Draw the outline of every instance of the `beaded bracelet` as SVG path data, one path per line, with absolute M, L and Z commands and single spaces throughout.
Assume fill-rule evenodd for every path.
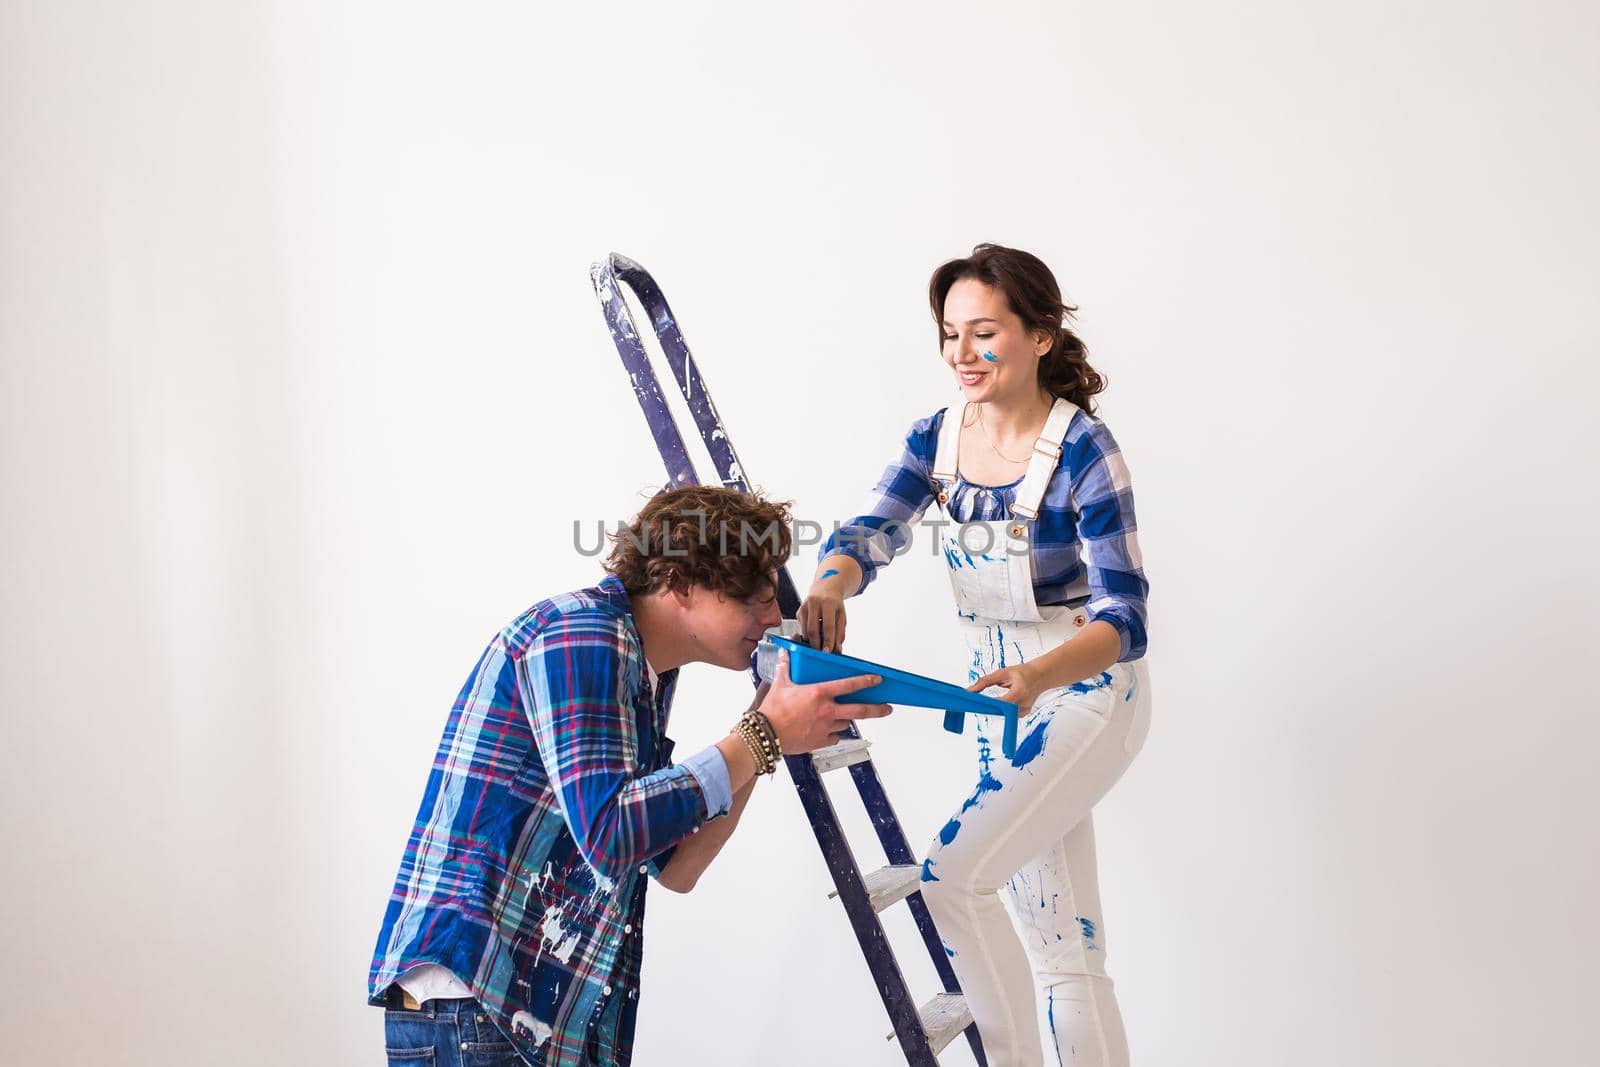
M 775 729 L 768 718 L 758 710 L 750 709 L 746 714 L 754 723 L 765 739 L 775 759 L 781 760 L 783 755 L 782 748 Z
M 765 753 L 768 759 L 775 767 L 782 757 L 782 750 L 775 731 L 768 719 L 758 711 L 748 711 L 742 720 L 748 722 L 761 741 Z
M 776 769 L 766 752 L 761 738 L 753 725 L 742 719 L 736 724 L 735 731 L 752 755 L 757 776 L 771 773 Z

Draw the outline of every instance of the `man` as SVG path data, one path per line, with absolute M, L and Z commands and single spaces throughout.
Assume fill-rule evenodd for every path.
M 788 507 L 725 489 L 692 487 L 661 492 L 616 536 L 600 585 L 541 601 L 495 636 L 466 683 L 447 722 L 380 932 L 369 980 L 369 1003 L 384 1006 L 389 1063 L 625 1067 L 632 1057 L 647 873 L 673 891 L 689 892 L 736 827 L 758 772 L 770 772 L 779 753 L 800 754 L 832 744 L 850 719 L 887 715 L 887 705 L 838 705 L 835 698 L 878 682 L 873 676 L 801 687 L 788 682 L 786 664 L 726 738 L 674 765 L 666 728 L 679 666 L 692 661 L 743 670 L 766 629 L 780 622 L 775 582 L 791 548 Z

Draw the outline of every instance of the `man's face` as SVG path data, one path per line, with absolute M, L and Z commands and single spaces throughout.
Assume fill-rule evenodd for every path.
M 685 622 L 700 648 L 702 660 L 730 669 L 741 670 L 748 668 L 750 658 L 766 629 L 779 625 L 782 616 L 776 599 L 774 572 L 767 586 L 746 600 L 729 597 L 701 586 L 690 587 Z

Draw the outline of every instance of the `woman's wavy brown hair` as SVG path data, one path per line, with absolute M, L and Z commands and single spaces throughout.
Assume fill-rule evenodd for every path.
M 1054 275 L 1042 260 L 1028 252 L 987 243 L 976 245 L 970 256 L 946 262 L 934 271 L 929 286 L 930 305 L 942 349 L 944 336 L 944 303 L 949 290 L 956 281 L 971 277 L 1003 292 L 1009 307 L 1030 331 L 1040 330 L 1055 338 L 1051 349 L 1039 362 L 1038 382 L 1043 389 L 1093 414 L 1093 397 L 1106 389 L 1106 379 L 1089 365 L 1086 346 L 1068 325 L 1078 307 L 1065 304 Z
M 692 486 L 664 490 L 652 497 L 633 520 L 609 535 L 612 543 L 604 568 L 620 580 L 630 595 L 651 594 L 665 587 L 682 588 L 690 583 L 711 589 L 727 597 L 744 600 L 773 593 L 774 571 L 786 562 L 792 549 L 789 502 L 771 502 L 761 496 L 718 487 Z

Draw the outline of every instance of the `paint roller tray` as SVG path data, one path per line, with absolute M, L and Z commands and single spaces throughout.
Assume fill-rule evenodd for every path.
M 962 733 L 966 713 L 1002 715 L 1005 719 L 1002 748 L 1008 758 L 1015 754 L 1018 712 L 1014 703 L 968 691 L 955 685 L 862 659 L 815 649 L 801 642 L 769 633 L 764 641 L 775 650 L 787 650 L 790 655 L 790 679 L 799 684 L 810 684 L 875 673 L 884 679 L 881 683 L 838 698 L 838 703 L 884 703 L 940 709 L 946 711 L 945 728 L 953 733 Z M 761 677 L 769 677 L 772 671 L 761 669 Z

